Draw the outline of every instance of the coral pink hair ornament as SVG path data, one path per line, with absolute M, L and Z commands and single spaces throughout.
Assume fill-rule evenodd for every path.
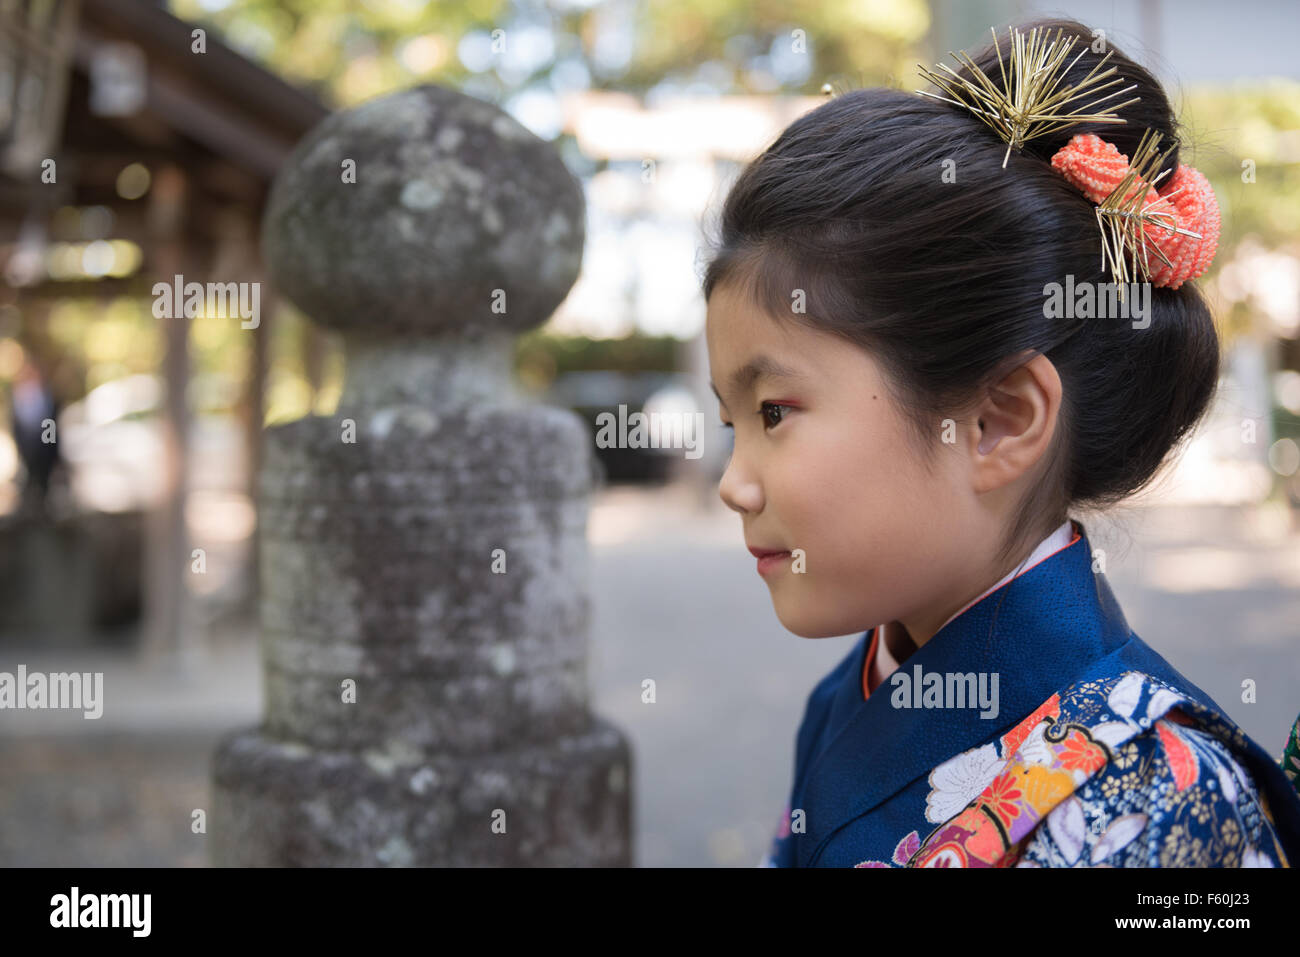
M 1206 177 L 1193 167 L 1181 164 L 1163 186 L 1155 187 L 1168 171 L 1152 176 L 1170 150 L 1156 155 L 1160 133 L 1148 131 L 1135 151 L 1133 164 L 1112 144 L 1095 134 L 1078 134 L 1052 156 L 1051 165 L 1098 206 L 1098 220 L 1103 232 L 1103 262 L 1109 264 L 1116 282 L 1128 283 L 1127 256 L 1141 260 L 1143 273 L 1153 285 L 1178 289 L 1184 281 L 1201 276 L 1216 254 L 1220 228 L 1220 213 L 1215 194 Z M 1153 264 L 1149 258 L 1152 251 L 1161 262 Z

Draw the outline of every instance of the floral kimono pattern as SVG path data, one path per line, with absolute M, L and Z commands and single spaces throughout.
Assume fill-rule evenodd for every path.
M 892 862 L 865 861 L 856 866 L 1010 866 L 1265 867 L 1290 866 L 1276 834 L 1270 812 L 1251 779 L 1216 735 L 1240 738 L 1241 731 L 1227 726 L 1218 716 L 1150 676 L 1130 672 L 1115 680 L 1083 683 L 1053 697 L 995 743 L 960 754 L 932 772 L 926 813 L 946 820 L 921 842 L 914 832 L 903 838 Z M 1198 727 L 1198 720 L 1212 725 L 1213 732 Z
M 962 613 L 900 666 L 963 672 L 971 660 L 1012 677 L 1002 685 L 1006 720 L 1000 731 L 974 715 L 951 708 L 920 713 L 892 703 L 883 685 L 864 699 L 861 680 L 867 638 L 813 690 L 796 741 L 795 783 L 764 866 L 947 867 L 1291 867 L 1300 857 L 1300 720 L 1294 727 L 1281 763 L 1267 755 L 1207 696 L 1130 631 L 1102 575 L 1094 570 L 1082 525 L 1073 543 L 1011 583 L 996 613 L 987 597 Z

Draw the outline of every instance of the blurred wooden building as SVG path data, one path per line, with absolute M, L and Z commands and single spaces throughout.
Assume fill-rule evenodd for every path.
M 72 297 L 152 299 L 152 285 L 177 275 L 204 282 L 261 282 L 257 232 L 272 177 L 300 137 L 330 112 L 316 97 L 285 82 L 236 52 L 210 32 L 172 16 L 161 4 L 134 0 L 17 0 L 0 5 L 0 272 L 0 338 L 11 338 L 40 362 L 53 358 L 44 323 L 52 303 Z M 143 523 L 143 560 L 138 563 L 149 649 L 184 650 L 184 575 L 190 564 L 184 523 L 191 413 L 187 408 L 189 319 L 165 319 L 162 413 L 163 457 L 160 495 Z M 252 330 L 254 364 L 241 402 L 252 478 L 256 473 L 272 302 L 263 294 L 261 326 Z M 36 560 L 9 548 L 13 562 Z M 69 261 L 84 274 L 68 277 Z

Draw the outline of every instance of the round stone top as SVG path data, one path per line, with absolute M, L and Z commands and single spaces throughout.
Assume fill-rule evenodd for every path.
M 582 188 L 553 148 L 496 106 L 442 87 L 426 85 L 387 95 L 330 115 L 301 140 L 275 178 L 262 224 L 263 252 L 276 287 L 313 321 L 340 330 L 468 336 L 530 329 L 543 323 L 568 293 L 579 272 L 585 235 Z

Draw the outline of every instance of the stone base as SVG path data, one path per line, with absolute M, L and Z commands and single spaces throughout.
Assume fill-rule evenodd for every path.
M 232 733 L 218 742 L 213 761 L 213 792 L 210 825 L 213 866 L 631 866 L 631 758 L 626 740 L 613 726 L 594 716 L 587 732 L 518 751 L 468 756 L 423 755 L 396 747 L 388 751 L 328 752 L 266 737 L 260 727 Z

